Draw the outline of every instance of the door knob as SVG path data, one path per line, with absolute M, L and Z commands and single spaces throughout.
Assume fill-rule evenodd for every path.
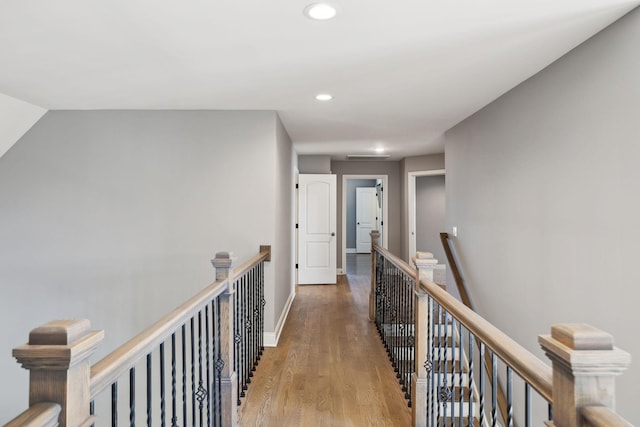
M 331 232 L 331 236 L 335 236 L 335 232 Z

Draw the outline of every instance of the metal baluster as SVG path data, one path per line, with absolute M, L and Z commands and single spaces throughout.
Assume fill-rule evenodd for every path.
M 442 403 L 441 405 L 440 393 L 442 382 L 442 378 L 443 356 L 441 341 L 444 332 L 443 329 L 443 308 L 438 303 L 437 315 L 438 329 L 438 335 L 435 339 L 437 347 L 438 356 L 437 365 L 438 367 L 437 372 L 435 393 L 436 393 L 435 399 L 437 407 L 437 425 L 440 426 L 441 413 Z
M 172 390 L 172 427 L 177 427 L 177 417 L 176 394 L 177 396 L 176 387 L 176 333 L 174 332 L 171 337 L 171 360 Z
M 553 410 L 552 403 L 548 403 L 548 421 L 553 421 Z
M 91 400 L 90 403 L 90 415 L 93 417 L 95 414 L 95 404 L 94 400 Z M 91 427 L 94 427 L 95 425 L 95 423 L 93 423 L 92 422 Z
M 116 380 L 111 386 L 111 423 L 112 427 L 118 427 L 118 385 Z
M 186 324 L 183 324 L 181 328 L 181 344 L 182 366 L 182 407 L 183 423 L 183 427 L 187 427 L 187 387 L 186 364 L 187 359 L 186 352 Z
M 222 426 L 222 388 L 221 373 L 224 366 L 224 362 L 221 356 L 221 345 L 217 345 L 217 356 L 218 364 L 217 362 L 218 378 L 218 400 L 219 406 L 218 411 L 218 416 L 219 426 Z M 220 298 L 216 298 L 217 307 L 216 311 L 217 315 L 217 329 L 213 328 L 217 331 L 217 336 L 220 337 L 221 335 L 221 303 Z M 214 353 L 215 355 L 215 348 Z
M 449 362 L 449 351 L 450 349 L 448 344 L 449 332 L 449 327 L 448 314 L 446 310 L 444 310 L 444 337 L 441 337 L 440 342 L 441 348 L 444 349 L 444 367 L 443 384 L 441 390 L 441 398 L 443 401 L 443 411 L 444 415 L 443 420 L 443 425 L 446 425 L 447 418 L 450 416 L 448 412 L 449 410 L 449 392 L 448 384 Z
M 259 264 L 260 270 L 260 318 L 261 322 L 260 337 L 260 355 L 262 355 L 264 350 L 264 309 L 266 305 L 266 301 L 264 291 L 264 261 Z
M 473 399 L 474 377 L 474 353 L 475 341 L 474 336 L 469 330 L 469 341 L 468 345 L 469 353 L 469 365 L 468 384 L 469 388 L 468 397 L 468 426 L 473 426 Z M 482 366 L 480 363 L 480 367 Z
M 451 345 L 447 341 L 447 345 L 450 349 L 451 355 L 451 405 L 450 426 L 454 427 L 455 409 L 455 404 L 456 400 L 458 400 L 455 387 L 455 383 L 456 365 L 460 360 L 456 361 L 455 353 L 457 345 L 456 342 L 456 327 L 457 329 L 455 318 L 452 317 L 451 324 Z
M 497 380 L 497 359 L 496 354 L 492 352 L 491 356 L 492 366 L 492 407 L 491 411 L 492 417 L 492 427 L 497 427 L 497 391 L 498 387 Z
M 196 391 L 195 384 L 196 386 L 195 375 L 195 318 L 191 316 L 190 323 L 190 331 L 191 361 L 191 401 L 192 405 L 191 406 L 192 418 L 191 422 L 193 427 L 195 427 L 197 419 L 196 410 Z
M 135 367 L 129 369 L 129 415 L 130 427 L 135 427 Z
M 245 392 L 247 389 L 247 385 L 246 381 L 247 379 L 246 368 L 247 364 L 246 361 L 248 357 L 248 348 L 247 350 L 248 342 L 248 326 L 246 322 L 246 315 L 247 293 L 247 284 L 248 278 L 246 274 L 243 278 L 242 288 L 241 311 L 241 315 L 242 327 L 243 335 L 241 343 L 242 347 L 241 368 L 240 366 L 242 377 L 242 390 L 241 397 L 245 396 Z
M 147 426 L 152 427 L 152 356 L 150 352 L 146 357 L 146 401 L 147 405 L 146 409 L 147 419 Z
M 412 396 L 415 391 L 413 388 L 413 384 L 411 380 L 411 376 L 415 371 L 415 359 L 416 355 L 415 346 L 415 340 L 409 340 L 410 345 L 407 351 L 411 356 L 411 363 L 409 367 L 408 373 L 406 377 L 408 382 L 409 392 L 409 406 L 411 406 Z M 415 331 L 415 307 L 416 301 L 414 295 L 415 278 L 411 278 L 408 284 L 407 292 L 408 296 L 409 304 L 409 321 L 407 322 Z M 408 331 L 411 328 L 407 328 Z
M 513 384 L 513 375 L 512 368 L 508 365 L 506 369 L 507 379 L 507 418 L 508 416 L 507 423 L 508 427 L 513 427 L 513 407 L 512 403 L 513 399 L 513 390 L 512 392 Z
M 211 385 L 210 370 L 210 347 L 209 314 L 209 309 L 208 304 L 205 308 L 205 345 L 206 353 L 205 351 L 206 365 L 206 379 L 207 389 L 210 389 Z M 209 391 L 206 396 L 207 404 L 207 425 L 211 427 L 211 414 L 210 410 L 211 406 L 211 399 Z M 213 306 L 212 308 L 212 316 L 213 314 Z
M 246 386 L 251 383 L 251 379 L 252 375 L 251 370 L 252 344 L 251 338 L 252 334 L 252 325 L 250 312 L 251 310 L 251 283 L 253 279 L 252 271 L 248 271 L 248 281 L 246 289 L 247 292 L 245 296 L 246 318 L 245 318 L 247 330 L 246 349 L 245 372 L 245 376 Z
M 525 383 L 525 427 L 531 427 L 532 423 L 531 404 L 531 387 L 529 383 Z
M 215 342 L 219 343 L 216 334 L 216 299 L 211 301 L 211 359 L 213 362 L 213 382 L 209 382 L 209 378 L 207 375 L 207 382 L 213 393 L 210 403 L 213 407 L 213 424 L 209 421 L 211 425 L 216 425 L 216 414 L 222 409 L 218 405 L 218 390 L 216 386 L 220 380 L 217 367 L 216 350 L 218 347 Z
M 433 414 L 431 403 L 432 391 L 432 386 L 431 384 L 433 376 L 433 357 L 430 343 L 433 343 L 433 318 L 432 314 L 433 306 L 433 302 L 431 297 L 427 295 L 427 331 L 426 329 L 427 337 L 427 359 L 424 365 L 427 375 L 427 384 L 428 384 L 426 404 L 427 405 L 426 412 L 427 419 L 426 424 L 428 427 L 432 425 L 431 421 Z M 414 337 L 414 346 L 417 336 L 417 326 L 414 321 L 413 335 Z
M 464 391 L 463 372 L 464 368 L 463 364 L 464 344 L 464 332 L 462 324 L 459 324 L 458 328 L 459 332 L 458 360 L 457 364 L 458 370 L 458 376 L 459 398 L 459 409 L 458 413 L 459 423 L 459 427 L 463 427 L 463 423 L 464 415 L 463 417 L 464 401 L 465 394 Z
M 479 395 L 480 393 L 480 424 L 484 426 L 485 410 L 485 399 L 484 395 L 485 389 L 485 375 L 486 369 L 483 369 L 483 364 L 485 360 L 485 343 L 481 341 L 480 346 L 479 364 L 480 376 L 480 382 L 479 386 L 480 390 Z
M 203 415 L 203 409 L 204 404 L 203 403 L 205 398 L 204 391 L 203 383 L 202 362 L 202 313 L 200 310 L 198 313 L 198 390 L 196 396 L 199 403 L 198 407 L 199 409 L 199 426 L 203 427 L 204 418 Z
M 162 342 L 159 349 L 160 357 L 160 411 L 161 427 L 165 427 L 166 423 L 165 383 L 165 359 L 164 342 Z

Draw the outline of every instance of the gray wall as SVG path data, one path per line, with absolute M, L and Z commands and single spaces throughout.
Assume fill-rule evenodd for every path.
M 347 181 L 346 208 L 346 248 L 356 248 L 356 187 L 376 187 L 376 180 L 358 179 L 351 179 Z
M 300 174 L 331 174 L 331 160 L 330 156 L 326 155 L 298 155 L 298 168 Z
M 95 361 L 215 279 L 210 260 L 217 250 L 231 250 L 239 262 L 258 252 L 259 244 L 272 244 L 275 259 L 266 266 L 266 331 L 272 330 L 284 301 L 291 290 L 291 201 L 292 147 L 274 112 L 152 111 L 70 111 L 47 113 L 0 161 L 0 284 L 3 293 L 0 302 L 0 368 L 5 386 L 0 389 L 0 421 L 5 422 L 27 406 L 27 375 L 10 356 L 12 347 L 24 343 L 31 328 L 55 318 L 89 318 L 94 328 L 107 331 Z
M 441 175 L 434 176 L 422 176 L 416 177 L 416 250 L 432 252 L 440 264 L 447 264 L 446 260 L 446 256 L 440 240 L 440 233 L 446 229 L 446 206 L 445 183 L 445 176 Z
M 445 168 L 445 158 L 444 154 L 435 154 L 433 155 L 426 155 L 422 156 L 408 157 L 400 161 L 401 188 L 400 197 L 400 204 L 401 208 L 400 215 L 400 223 L 401 251 L 396 253 L 401 256 L 404 260 L 409 261 L 412 255 L 408 254 L 409 237 L 408 222 L 408 172 L 440 170 Z
M 478 113 L 458 125 L 445 135 L 447 182 L 447 223 L 459 229 L 455 244 L 462 262 L 462 271 L 481 314 L 546 361 L 535 340 L 538 334 L 548 333 L 550 325 L 559 322 L 588 322 L 613 334 L 619 347 L 630 352 L 636 358 L 630 369 L 617 380 L 617 408 L 635 425 L 640 425 L 637 397 L 640 393 L 640 343 L 638 339 L 640 270 L 637 259 L 640 242 L 640 170 L 638 163 L 640 156 L 640 54 L 640 10 L 636 10 Z
M 384 189 L 385 195 L 388 199 L 388 218 L 384 219 L 386 227 L 388 225 L 388 248 L 393 253 L 400 253 L 400 171 L 399 162 L 389 161 L 331 161 L 331 172 L 337 175 L 337 205 L 338 268 L 342 268 L 342 175 L 358 174 L 367 175 L 388 175 L 388 188 Z

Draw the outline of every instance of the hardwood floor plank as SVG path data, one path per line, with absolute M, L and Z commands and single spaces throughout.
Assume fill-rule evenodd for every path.
M 363 275 L 339 276 L 338 285 L 308 286 L 299 287 L 277 348 L 266 348 L 240 410 L 239 421 L 241 426 L 303 426 L 307 427 L 334 426 L 382 426 L 386 427 L 409 426 L 411 422 L 410 412 L 375 328 L 368 320 L 368 305 L 369 276 Z

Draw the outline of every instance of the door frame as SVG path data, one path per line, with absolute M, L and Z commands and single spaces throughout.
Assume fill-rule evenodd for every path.
M 417 171 L 408 172 L 407 199 L 408 204 L 407 215 L 408 215 L 407 220 L 408 227 L 407 228 L 408 235 L 407 244 L 407 262 L 411 263 L 411 257 L 415 255 L 416 249 L 416 238 L 415 234 L 416 220 L 416 178 L 424 176 L 438 176 L 443 175 L 446 177 L 446 169 L 437 169 L 439 170 Z
M 358 213 L 364 213 L 358 201 L 362 194 L 368 194 L 368 200 L 370 203 L 368 206 L 368 214 L 371 215 L 372 220 L 370 226 L 371 230 L 376 229 L 377 225 L 378 208 L 377 187 L 356 187 L 356 197 L 355 204 L 356 222 L 355 226 L 356 236 L 356 253 L 371 253 L 371 247 L 370 238 L 367 239 L 368 243 L 360 246 L 360 239 L 364 237 L 364 236 L 360 230 L 361 225 L 360 224 Z M 374 200 L 370 199 L 371 195 L 375 198 L 375 212 L 373 211 L 374 207 L 373 204 Z M 364 249 L 362 252 L 359 248 Z
M 340 244 L 341 250 L 341 269 L 338 270 L 338 274 L 346 274 L 346 205 L 347 181 L 351 179 L 378 179 L 382 180 L 383 191 L 387 191 L 383 197 L 383 221 L 388 221 L 388 202 L 389 196 L 388 175 L 384 174 L 347 174 L 342 175 L 341 214 L 341 240 Z M 383 225 L 382 235 L 383 247 L 388 249 L 388 226 Z

